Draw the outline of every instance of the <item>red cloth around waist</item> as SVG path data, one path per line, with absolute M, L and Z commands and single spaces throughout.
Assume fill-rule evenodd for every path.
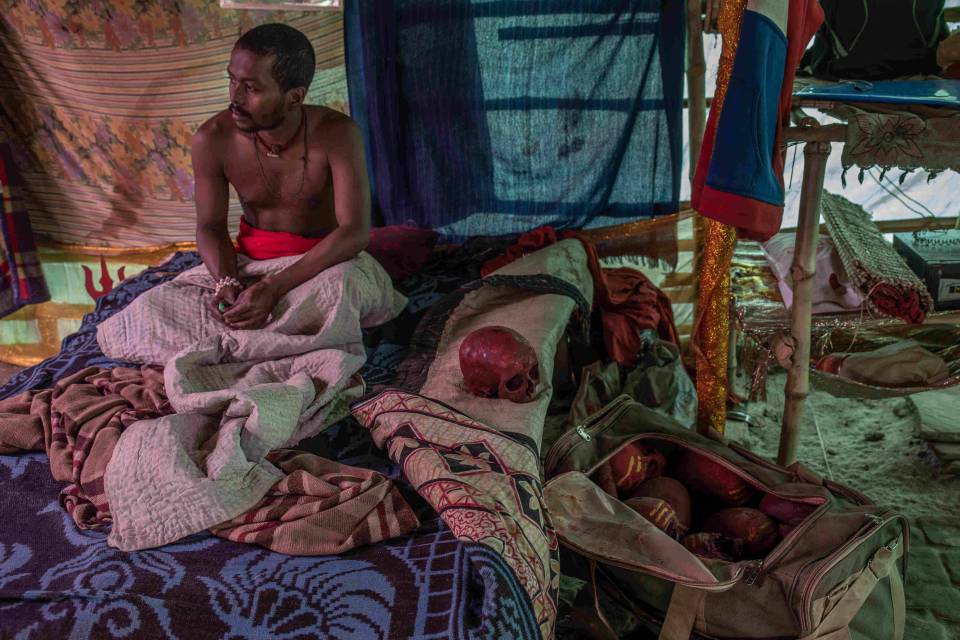
M 304 254 L 326 237 L 306 237 L 287 232 L 262 230 L 247 223 L 241 217 L 237 239 L 239 252 L 255 260 L 266 260 L 276 258 Z

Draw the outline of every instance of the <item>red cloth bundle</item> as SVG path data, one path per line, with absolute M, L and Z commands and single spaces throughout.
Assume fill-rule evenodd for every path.
M 906 322 L 914 324 L 922 324 L 925 319 L 925 314 L 920 297 L 917 291 L 913 290 L 902 291 L 892 284 L 883 283 L 873 286 L 869 298 L 879 311 L 886 315 L 904 320 Z
M 675 326 L 670 299 L 640 272 L 628 268 L 602 269 L 596 249 L 591 241 L 577 232 L 567 231 L 558 234 L 552 227 L 542 226 L 522 235 L 504 254 L 485 263 L 481 270 L 481 275 L 485 276 L 519 258 L 556 242 L 561 239 L 574 238 L 580 240 L 587 254 L 588 264 L 595 284 L 595 298 L 600 310 L 603 324 L 605 346 L 611 358 L 626 366 L 634 366 L 643 344 L 640 335 L 644 330 L 652 329 L 664 340 L 679 344 L 679 335 Z

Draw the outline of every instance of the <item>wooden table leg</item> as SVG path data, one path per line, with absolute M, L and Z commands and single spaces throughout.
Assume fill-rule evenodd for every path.
M 801 419 L 805 400 L 809 392 L 809 377 L 811 338 L 811 314 L 816 255 L 818 241 L 821 197 L 827 160 L 831 149 L 830 142 L 810 141 L 804 145 L 804 170 L 794 255 L 791 271 L 793 283 L 793 302 L 790 317 L 790 333 L 794 346 L 785 389 L 785 402 L 778 456 L 778 463 L 788 465 L 796 460 Z

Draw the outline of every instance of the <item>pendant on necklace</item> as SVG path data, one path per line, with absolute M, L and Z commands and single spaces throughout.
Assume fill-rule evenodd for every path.
M 279 152 L 280 150 L 275 146 L 273 147 L 272 147 L 266 152 L 266 156 L 272 158 L 279 158 Z

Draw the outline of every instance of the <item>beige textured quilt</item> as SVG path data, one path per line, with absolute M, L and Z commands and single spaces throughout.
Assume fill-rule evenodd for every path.
M 105 474 L 105 488 L 114 521 L 109 543 L 127 551 L 163 545 L 229 520 L 253 507 L 284 474 L 264 458 L 271 450 L 289 446 L 316 433 L 346 412 L 349 400 L 362 392 L 362 383 L 353 377 L 365 361 L 361 328 L 382 324 L 398 314 L 407 300 L 393 289 L 389 276 L 371 256 L 362 252 L 356 259 L 334 266 L 286 294 L 263 330 L 231 331 L 214 319 L 207 308 L 215 282 L 202 265 L 144 294 L 98 328 L 98 343 L 109 358 L 138 363 L 164 365 L 166 390 L 176 414 L 135 423 L 123 431 Z M 294 257 L 265 261 L 240 260 L 241 277 L 262 276 L 283 268 L 299 258 Z

